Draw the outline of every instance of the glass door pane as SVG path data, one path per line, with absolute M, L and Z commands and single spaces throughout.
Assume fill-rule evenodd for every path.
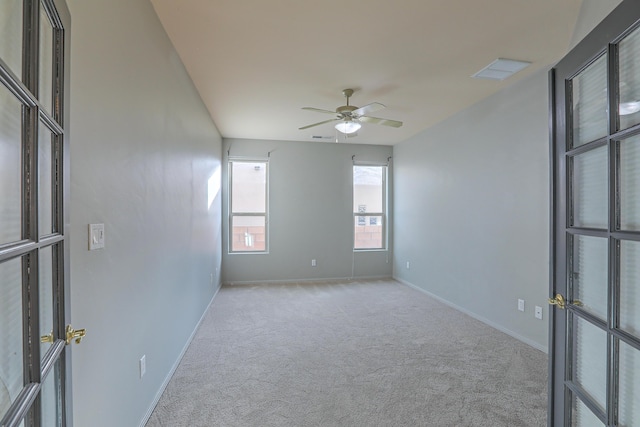
M 640 242 L 628 241 L 621 241 L 620 246 L 620 299 L 619 303 L 620 307 L 620 328 L 640 339 Z M 637 396 L 640 400 L 640 395 Z M 640 365 L 638 369 L 640 372 Z
M 574 399 L 572 415 L 572 423 L 571 423 L 573 427 L 604 427 L 604 425 L 596 415 L 576 396 Z
M 3 60 L 16 76 L 20 77 L 22 73 L 22 33 L 23 11 L 23 0 L 2 0 L 0 3 L 0 58 Z
M 573 252 L 571 257 L 573 264 L 569 272 L 570 278 L 570 302 L 595 315 L 602 320 L 606 321 L 607 312 L 608 278 L 608 239 L 586 236 L 573 236 Z
M 53 307 L 54 300 L 53 297 L 53 267 L 52 263 L 53 257 L 52 247 L 47 247 L 40 250 L 39 259 L 39 311 L 40 333 L 40 337 L 49 336 L 53 337 L 54 322 Z M 52 342 L 41 339 L 41 358 L 43 358 L 51 346 Z
M 53 68 L 53 29 L 45 9 L 41 6 L 40 11 L 40 44 L 39 48 L 40 52 L 39 98 L 40 102 L 47 112 L 52 112 L 52 108 Z
M 620 128 L 625 129 L 636 124 L 640 123 L 640 30 L 636 30 L 619 43 L 619 104 Z
M 573 226 L 580 227 L 606 229 L 608 225 L 608 162 L 607 147 L 603 146 L 573 157 L 572 192 Z
M 42 236 L 53 233 L 52 223 L 52 191 L 52 134 L 47 127 L 41 123 L 39 128 L 38 147 L 38 194 L 39 198 L 38 203 L 39 214 L 38 212 L 39 235 Z
M 601 138 L 607 135 L 608 131 L 607 84 L 607 55 L 605 54 L 574 78 L 572 82 L 573 116 L 573 137 L 572 146 L 576 147 Z
M 4 85 L 0 84 L 0 208 L 0 245 L 21 240 L 22 166 L 21 125 L 21 103 L 8 91 Z
M 573 381 L 581 387 L 590 397 L 597 406 L 604 412 L 606 407 L 607 395 L 607 333 L 586 320 L 574 315 L 574 362 Z
M 22 297 L 22 258 L 18 258 L 0 263 L 0 311 L 0 359 L 0 418 L 7 410 L 24 386 L 23 367 L 23 319 L 22 308 L 23 304 Z
M 619 426 L 624 427 L 635 427 L 640 426 L 640 351 L 626 344 L 621 342 L 620 347 L 619 391 Z
M 61 398 L 60 391 L 57 385 L 59 382 L 60 363 L 59 361 L 55 363 L 53 370 L 48 375 L 42 384 L 41 399 L 42 423 L 42 427 L 59 427 L 63 425 L 62 422 Z
M 620 184 L 619 196 L 620 214 L 620 229 L 630 231 L 640 231 L 640 137 L 636 137 L 620 142 L 620 172 L 619 176 Z

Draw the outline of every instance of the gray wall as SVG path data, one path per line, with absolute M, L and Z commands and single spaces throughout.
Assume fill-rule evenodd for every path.
M 71 308 L 74 327 L 87 329 L 87 337 L 81 344 L 73 347 L 73 372 L 74 422 L 76 426 L 137 426 L 144 420 L 218 287 L 221 258 L 221 218 L 219 186 L 221 139 L 148 0 L 118 0 L 102 1 L 68 0 L 72 18 L 71 72 Z M 92 252 L 87 251 L 87 227 L 88 223 L 105 223 L 106 249 Z M 138 360 L 146 354 L 147 373 L 139 379 Z
M 542 350 L 547 352 L 549 218 L 548 101 L 547 70 L 543 70 L 394 147 L 395 170 L 394 277 L 433 295 L 451 305 Z M 621 1 L 584 0 L 571 44 L 575 45 Z M 543 307 L 543 321 L 534 318 L 534 305 Z M 517 310 L 517 299 L 526 300 L 524 313 Z
M 225 217 L 227 212 L 227 150 L 234 157 L 269 159 L 270 249 L 268 254 L 228 254 L 228 221 L 223 222 L 223 282 L 235 282 L 299 280 L 358 277 L 390 277 L 392 272 L 390 251 L 353 252 L 353 225 L 351 191 L 352 155 L 357 161 L 384 162 L 392 155 L 392 147 L 328 142 L 296 142 L 225 139 L 223 143 L 223 210 Z M 311 267 L 311 259 L 317 259 L 317 267 Z

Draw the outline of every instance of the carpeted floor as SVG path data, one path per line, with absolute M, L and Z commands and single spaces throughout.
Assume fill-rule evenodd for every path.
M 225 286 L 219 292 L 187 352 L 147 423 L 147 427 L 208 426 L 546 426 L 547 386 L 547 355 L 392 279 L 335 283 L 267 284 Z

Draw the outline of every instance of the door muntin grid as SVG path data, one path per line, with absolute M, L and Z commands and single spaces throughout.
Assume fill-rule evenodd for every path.
M 640 380 L 640 368 L 632 372 L 629 367 L 640 358 L 633 351 L 640 351 L 639 321 L 634 316 L 640 309 L 640 281 L 634 261 L 639 256 L 640 224 L 640 185 L 637 179 L 640 168 L 640 118 L 628 121 L 624 116 L 636 116 L 622 107 L 623 93 L 619 76 L 620 65 L 628 63 L 621 52 L 630 51 L 638 54 L 637 63 L 640 68 L 640 30 L 635 29 L 608 47 L 608 51 L 566 81 L 567 132 L 565 162 L 567 166 L 566 239 L 566 278 L 569 303 L 566 312 L 567 338 L 565 354 L 566 425 L 587 425 L 591 422 L 613 425 L 623 424 L 640 412 L 633 402 L 640 401 L 640 396 L 625 376 L 636 375 Z M 575 260 L 579 255 L 575 242 L 599 241 L 598 249 L 592 249 L 605 272 L 592 269 L 591 275 L 600 277 L 592 281 L 586 293 L 578 293 Z M 598 117 L 597 125 L 586 131 L 575 124 L 575 114 L 580 106 L 575 100 L 576 86 L 583 89 L 580 95 L 584 99 L 587 86 L 594 88 L 594 108 L 582 110 L 601 113 L 602 94 L 606 92 L 607 106 L 608 121 Z M 579 299 L 578 295 L 591 300 L 589 306 Z M 640 78 L 635 87 L 640 95 Z M 601 283 L 605 276 L 607 281 L 605 290 Z M 606 89 L 594 76 L 604 80 Z M 601 134 L 608 122 L 607 133 Z M 631 91 L 627 82 L 624 90 Z M 625 349 L 622 360 L 620 348 Z M 583 73 L 592 73 L 587 79 Z

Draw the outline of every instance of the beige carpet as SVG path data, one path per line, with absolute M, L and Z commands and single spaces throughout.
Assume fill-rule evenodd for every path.
M 209 426 L 546 426 L 547 355 L 393 280 L 378 280 L 335 283 L 267 284 L 225 286 L 221 289 L 184 357 L 148 422 L 147 427 Z

